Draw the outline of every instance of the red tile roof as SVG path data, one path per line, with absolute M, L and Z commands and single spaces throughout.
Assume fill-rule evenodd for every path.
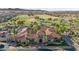
M 21 38 L 19 39 L 23 38 L 21 39 L 25 38 L 23 39 L 27 38 L 36 39 L 39 37 L 37 36 L 42 36 L 46 35 L 50 38 L 60 38 L 61 36 L 55 32 L 55 30 L 51 28 L 42 27 L 41 29 L 36 32 L 33 32 L 31 29 L 27 29 L 23 31 L 19 32 L 18 36 L 17 34 L 17 39 Z

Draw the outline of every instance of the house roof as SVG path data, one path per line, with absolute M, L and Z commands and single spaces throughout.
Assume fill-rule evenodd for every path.
M 60 38 L 61 36 L 61 35 L 56 33 L 56 31 L 52 28 L 44 28 L 43 30 L 43 27 L 41 31 L 41 29 L 38 31 L 38 35 L 42 35 L 40 36 L 46 35 L 50 38 Z
M 3 35 L 8 32 L 6 31 L 0 31 L 0 35 Z
M 36 39 L 40 36 L 42 36 L 46 35 L 50 38 L 60 38 L 62 36 L 59 34 L 57 34 L 53 28 L 49 28 L 43 27 L 41 29 L 36 32 L 34 32 L 30 29 L 25 28 L 21 30 L 17 36 L 18 40 L 20 38 L 27 38 Z

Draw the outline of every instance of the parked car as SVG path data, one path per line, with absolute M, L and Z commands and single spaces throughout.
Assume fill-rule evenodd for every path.
M 0 43 L 0 51 L 4 51 L 5 50 L 9 47 L 7 43 Z

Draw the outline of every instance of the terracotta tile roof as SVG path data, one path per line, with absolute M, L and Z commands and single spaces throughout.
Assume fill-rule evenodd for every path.
M 58 34 L 57 34 L 55 30 L 51 28 L 44 28 L 43 30 L 43 27 L 41 31 L 41 28 L 38 33 L 38 34 L 42 36 L 45 35 L 46 35 L 50 38 L 58 38 L 62 37 Z
M 46 35 L 50 38 L 61 38 L 61 35 L 57 34 L 54 29 L 50 28 L 42 27 L 41 29 L 36 32 L 33 32 L 31 29 L 27 29 L 23 31 L 19 32 L 18 36 L 17 34 L 17 39 L 22 38 L 27 38 L 36 39 L 40 36 L 42 36 Z

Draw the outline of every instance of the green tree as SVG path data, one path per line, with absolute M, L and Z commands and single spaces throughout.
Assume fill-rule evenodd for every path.
M 17 23 L 18 24 L 16 25 L 23 26 L 25 21 L 23 20 L 18 20 Z

